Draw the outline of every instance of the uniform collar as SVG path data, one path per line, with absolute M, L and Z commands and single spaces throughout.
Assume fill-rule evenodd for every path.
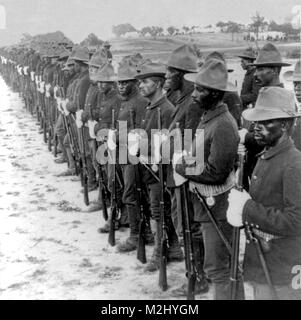
M 286 139 L 279 144 L 274 147 L 272 147 L 269 149 L 265 149 L 260 153 L 257 156 L 261 158 L 262 159 L 267 160 L 281 153 L 285 152 L 289 149 L 294 147 L 294 144 L 291 138 L 290 137 Z
M 153 109 L 157 107 L 161 104 L 166 100 L 167 100 L 166 96 L 164 94 L 163 96 L 152 104 L 151 101 L 149 104 L 147 108 L 148 109 Z
M 180 91 L 179 97 L 176 103 L 176 104 L 180 104 L 183 100 L 185 100 L 187 96 L 191 96 L 192 93 L 194 89 L 194 85 L 193 84 L 188 82 L 189 81 L 185 81 L 183 86 L 183 90 Z
M 205 111 L 202 117 L 202 122 L 205 123 L 218 116 L 228 111 L 228 109 L 227 105 L 222 102 L 221 103 L 217 105 L 213 108 L 207 111 Z
M 137 88 L 133 88 L 133 90 L 130 95 L 126 96 L 126 97 L 119 95 L 121 100 L 124 101 L 128 101 L 130 100 L 138 94 L 138 90 Z

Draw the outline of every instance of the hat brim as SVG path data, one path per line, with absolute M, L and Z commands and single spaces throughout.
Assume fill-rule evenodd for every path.
M 170 64 L 166 63 L 168 64 L 165 64 L 166 67 L 170 67 L 183 71 L 192 73 L 196 73 L 199 71 L 196 69 L 188 69 L 182 68 L 178 66 Z
M 93 81 L 98 82 L 115 82 L 117 81 L 116 77 L 105 78 L 103 77 L 92 76 L 89 78 Z
M 301 113 L 295 112 L 290 112 L 290 114 L 280 110 L 276 110 L 268 109 L 258 106 L 252 109 L 243 110 L 242 115 L 245 120 L 253 122 L 258 121 L 263 121 L 276 119 L 287 118 L 292 118 L 301 117 Z
M 130 77 L 121 77 L 123 76 L 119 77 L 118 78 L 118 74 L 116 77 L 116 81 L 119 82 L 123 81 L 127 81 L 138 80 L 134 77 L 136 76 Z
M 287 81 L 294 82 L 300 82 L 301 80 L 301 74 L 294 74 L 294 71 L 287 71 L 283 74 L 283 78 Z
M 208 84 L 204 82 L 204 83 L 201 82 L 196 80 L 197 76 L 197 73 L 190 73 L 185 75 L 184 76 L 184 77 L 187 81 L 192 82 L 199 85 L 206 87 L 206 88 L 218 90 L 228 92 L 237 92 L 237 87 L 233 84 L 229 82 L 227 82 L 227 84 L 226 88 L 222 88 Z
M 251 65 L 255 66 L 256 67 L 280 67 L 291 66 L 291 64 L 282 62 L 278 62 L 272 63 L 272 62 L 270 63 L 252 63 Z
M 256 59 L 256 57 L 254 57 L 243 55 L 238 55 L 237 57 L 250 60 L 255 61 Z
M 143 79 L 151 77 L 165 77 L 165 74 L 167 73 L 163 72 L 154 72 L 150 73 L 138 74 L 134 77 L 137 79 Z
M 84 59 L 76 58 L 71 58 L 75 61 L 73 62 L 80 62 L 84 63 L 88 65 L 89 61 Z
M 102 65 L 91 62 L 86 63 L 90 66 L 94 66 L 98 68 L 104 67 L 102 66 L 105 64 L 100 64 Z

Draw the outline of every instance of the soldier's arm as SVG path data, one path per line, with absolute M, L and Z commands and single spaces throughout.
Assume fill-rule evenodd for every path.
M 300 198 L 301 190 L 301 164 L 299 159 L 299 163 L 286 169 L 283 178 L 283 200 L 284 206 L 282 209 L 271 206 L 267 207 L 251 199 L 246 202 L 243 211 L 243 221 L 252 224 L 257 225 L 262 231 L 283 236 L 301 236 L 301 196 Z

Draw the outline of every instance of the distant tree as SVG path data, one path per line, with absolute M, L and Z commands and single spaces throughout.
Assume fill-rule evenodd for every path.
M 168 33 L 171 35 L 172 35 L 177 31 L 175 30 L 179 30 L 177 29 L 173 26 L 171 26 L 167 28 Z
M 227 28 L 228 24 L 228 23 L 220 21 L 217 23 L 216 22 L 216 27 L 222 28 L 221 29 L 221 31 L 224 32 L 226 26 Z
M 112 27 L 112 32 L 117 36 L 115 37 L 119 37 L 129 32 L 133 32 L 137 31 L 130 23 L 127 23 L 118 25 Z
M 87 37 L 87 38 L 83 40 L 80 44 L 80 45 L 89 47 L 90 46 L 101 46 L 103 43 L 103 41 L 97 37 L 94 33 L 90 33 Z
M 251 25 L 252 30 L 255 34 L 256 36 L 257 41 L 258 39 L 258 35 L 260 31 L 264 26 L 268 25 L 268 23 L 266 22 L 264 17 L 262 16 L 257 12 L 256 13 L 254 17 L 253 15 L 251 19 L 252 21 Z
M 147 27 L 143 27 L 140 32 L 141 32 L 141 33 L 144 37 L 147 33 L 151 34 L 152 28 L 148 26 Z
M 182 28 L 186 34 L 187 33 L 188 33 L 190 29 L 189 27 L 185 26 L 183 26 Z
M 227 32 L 231 33 L 232 37 L 232 41 L 234 41 L 234 34 L 237 33 L 241 32 L 241 25 L 235 22 L 231 21 L 230 20 L 227 24 Z

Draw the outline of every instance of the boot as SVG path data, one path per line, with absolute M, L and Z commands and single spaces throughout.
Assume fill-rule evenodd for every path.
M 184 256 L 183 251 L 181 247 L 174 227 L 171 219 L 167 219 L 167 231 L 169 244 L 168 249 L 167 262 L 171 262 L 175 261 L 180 262 L 184 260 Z
M 203 270 L 203 264 L 204 252 L 203 241 L 200 239 L 193 238 L 193 245 L 194 255 L 195 265 L 197 273 L 197 280 L 195 284 L 195 294 L 203 294 L 208 292 L 209 290 L 209 284 L 206 278 L 205 274 Z M 188 284 L 186 281 L 182 286 L 172 291 L 173 296 L 187 296 L 188 288 Z
M 153 252 L 151 258 L 148 263 L 144 269 L 145 272 L 154 272 L 160 269 L 160 258 L 161 254 L 160 249 L 161 249 L 162 231 L 162 226 L 159 221 L 156 221 L 154 229 L 154 247 Z
M 67 152 L 65 147 L 63 143 L 64 137 L 65 136 L 58 136 L 58 152 L 60 148 L 60 151 L 61 149 L 62 154 L 61 158 L 55 160 L 55 163 L 63 163 L 67 162 Z
M 150 245 L 154 245 L 155 243 L 155 238 L 153 233 L 151 229 L 151 226 L 149 221 L 147 221 L 146 224 L 144 238 L 145 236 L 145 244 Z
M 121 243 L 117 246 L 117 250 L 120 252 L 128 252 L 136 250 L 138 245 L 139 228 L 138 213 L 137 207 L 132 205 L 126 205 L 130 227 L 130 236 L 125 240 L 126 241 Z

